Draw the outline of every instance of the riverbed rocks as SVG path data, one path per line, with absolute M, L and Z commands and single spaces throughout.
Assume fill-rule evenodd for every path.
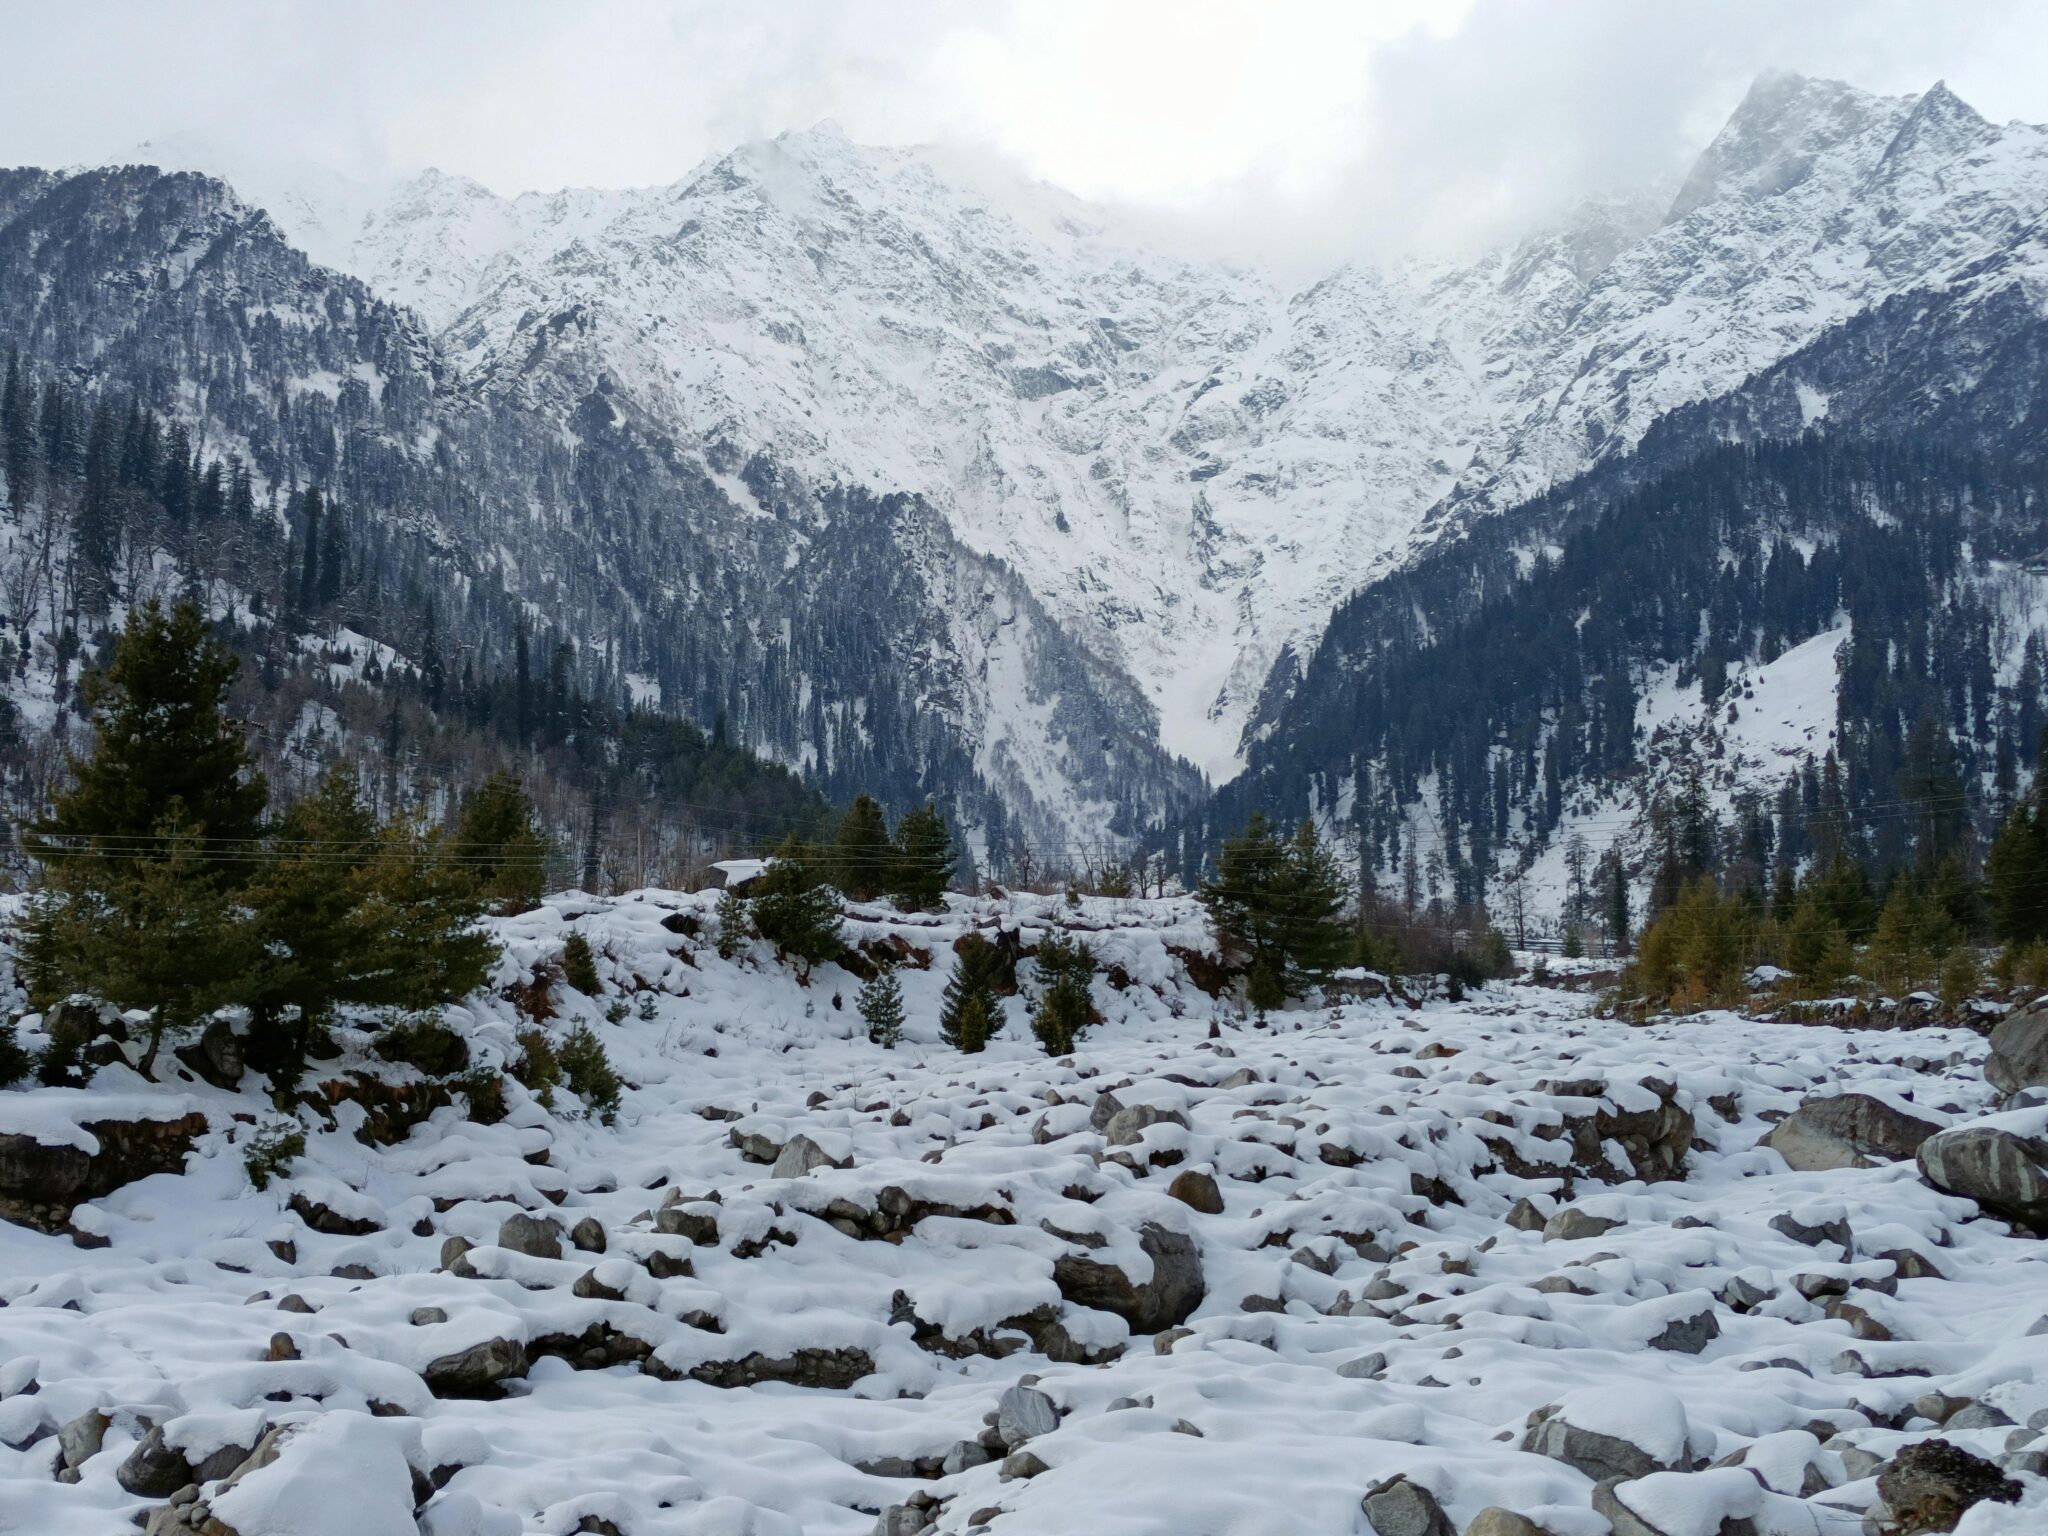
M 1927 1138 L 1942 1129 L 1939 1124 L 1867 1094 L 1845 1093 L 1809 1099 L 1767 1133 L 1761 1143 L 1778 1152 L 1795 1171 L 1806 1172 L 1840 1168 L 1857 1168 L 1914 1158 Z

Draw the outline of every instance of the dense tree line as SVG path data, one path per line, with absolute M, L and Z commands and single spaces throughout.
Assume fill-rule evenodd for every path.
M 602 656 L 590 659 L 556 629 L 538 630 L 516 615 L 501 666 L 489 646 L 458 640 L 442 616 L 475 608 L 446 569 L 394 536 L 389 521 L 311 486 L 259 496 L 248 461 L 212 452 L 141 404 L 34 378 L 13 355 L 0 382 L 0 457 L 13 536 L 1 568 L 0 657 L 22 690 L 46 672 L 60 719 L 84 708 L 77 681 L 106 657 L 121 611 L 152 598 L 189 597 L 211 616 L 221 640 L 245 659 L 230 707 L 260 727 L 254 751 L 284 797 L 310 790 L 324 761 L 352 762 L 368 797 L 386 810 L 416 803 L 445 818 L 461 790 L 511 767 L 533 784 L 555 834 L 561 883 L 646 883 L 650 874 L 677 880 L 715 850 L 752 846 L 822 821 L 823 797 L 733 742 L 633 699 Z M 0 697 L 0 768 L 17 809 L 30 812 L 56 783 L 60 762 L 23 722 L 13 697 Z

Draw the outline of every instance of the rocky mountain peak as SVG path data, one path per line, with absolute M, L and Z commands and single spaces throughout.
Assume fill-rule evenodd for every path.
M 1677 223 L 1705 204 L 1734 195 L 1754 201 L 1777 196 L 1808 179 L 1818 158 L 1863 139 L 1875 125 L 1893 123 L 1907 115 L 1911 99 L 1879 97 L 1838 81 L 1816 79 L 1774 69 L 1759 75 L 1723 128 L 1698 159 L 1671 205 L 1666 222 Z

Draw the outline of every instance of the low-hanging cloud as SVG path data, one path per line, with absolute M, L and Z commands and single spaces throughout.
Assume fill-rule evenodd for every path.
M 1913 0 L 1393 0 L 1369 6 L 1323 0 L 1011 0 L 1003 5 L 934 0 L 708 0 L 684 7 L 649 0 L 282 3 L 14 7 L 0 18 L 9 89 L 0 95 L 0 162 L 60 165 L 119 157 L 170 135 L 234 162 L 299 162 L 374 179 L 437 164 L 503 191 L 669 182 L 733 143 L 834 117 L 860 141 L 935 144 L 1098 201 L 1126 226 L 1195 250 L 1302 264 L 1488 241 L 1531 227 L 1592 192 L 1670 188 L 1762 68 L 1832 75 L 1884 92 L 1920 91 L 1941 75 L 1989 116 L 2048 119 L 2048 8 L 2000 0 L 1962 6 Z

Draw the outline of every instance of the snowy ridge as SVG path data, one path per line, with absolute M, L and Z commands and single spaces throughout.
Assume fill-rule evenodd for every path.
M 572 927 L 597 951 L 602 998 L 554 985 L 549 1033 L 593 1027 L 629 1084 L 614 1128 L 507 1084 L 507 1118 L 489 1126 L 437 1108 L 392 1146 L 365 1144 L 363 1103 L 321 1086 L 300 1113 L 308 1149 L 270 1189 L 252 1189 L 241 1163 L 253 1125 L 277 1119 L 253 1079 L 237 1091 L 106 1068 L 92 1089 L 0 1092 L 0 1137 L 154 1099 L 207 1117 L 184 1171 L 133 1182 L 70 1213 L 87 1242 L 0 1225 L 0 1532 L 112 1529 L 172 1498 L 175 1477 L 239 1536 L 515 1536 L 520 1531 L 862 1536 L 869 1531 L 1121 1533 L 1368 1531 L 1361 1504 L 1399 1475 L 1463 1527 L 1492 1505 L 1566 1536 L 1594 1536 L 1603 1455 L 1627 1468 L 1610 1494 L 1664 1531 L 1712 1531 L 1739 1516 L 1782 1536 L 1854 1536 L 1885 1458 L 1937 1431 L 1918 1405 L 1952 1395 L 1941 1437 L 1990 1458 L 2040 1449 L 2048 1370 L 2036 1239 L 2021 1237 L 1892 1160 L 1796 1172 L 1759 1138 L 1805 1099 L 1858 1091 L 1933 1128 L 1974 1120 L 1992 1105 L 1974 1033 L 1793 1028 L 1716 1015 L 1636 1029 L 1588 1018 L 1578 995 L 1503 985 L 1458 1006 L 1357 998 L 1252 1021 L 1191 985 L 1186 963 L 1207 937 L 1187 901 L 961 903 L 927 917 L 857 908 L 847 938 L 900 953 L 910 1024 L 893 1054 L 861 1038 L 850 975 L 826 966 L 803 988 L 761 948 L 720 960 L 711 896 L 648 891 L 604 902 L 569 895 L 501 924 L 506 993 L 556 964 Z M 934 1019 L 949 946 L 970 924 L 1035 937 L 1056 922 L 1082 927 L 1102 951 L 1101 1026 L 1070 1059 L 1039 1055 L 1011 1001 L 1006 1032 L 979 1058 L 939 1044 Z M 507 995 L 447 1013 L 479 1067 L 510 1061 L 532 1019 Z M 420 1081 L 349 1026 L 308 1085 Z M 2048 1510 L 2048 1480 L 2019 1469 L 2023 1503 L 1974 1511 L 1963 1536 L 2029 1530 Z M 1998 1117 L 2001 1128 L 2038 1135 L 2039 1109 Z
M 433 172 L 393 189 L 330 199 L 286 176 L 267 203 L 288 233 L 311 229 L 328 259 L 422 313 L 485 389 L 569 415 L 597 390 L 709 456 L 767 453 L 796 476 L 927 496 L 971 547 L 1003 557 L 1082 644 L 1129 673 L 1159 709 L 1163 745 L 1228 778 L 1269 667 L 1286 651 L 1305 652 L 1341 598 L 1471 514 L 1499 510 L 1633 444 L 1659 415 L 1723 393 L 1856 313 L 1998 252 L 2048 207 L 2048 138 L 2038 127 L 1989 125 L 1940 84 L 1919 97 L 1879 98 L 1836 83 L 1772 74 L 1760 79 L 1663 214 L 1643 196 L 1586 205 L 1555 230 L 1474 260 L 1348 266 L 1309 285 L 1123 244 L 1084 208 L 1044 189 L 992 196 L 918 153 L 855 146 L 828 125 L 733 150 L 667 188 L 497 196 L 461 178 Z

